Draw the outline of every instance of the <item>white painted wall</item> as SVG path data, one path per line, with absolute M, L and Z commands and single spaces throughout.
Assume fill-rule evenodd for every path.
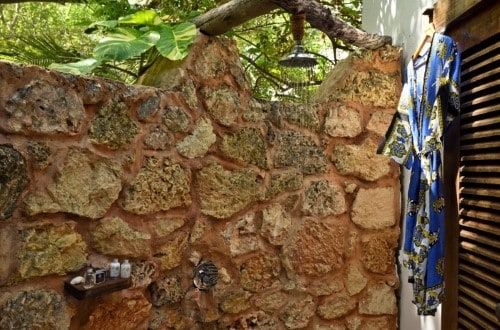
M 363 29 L 369 32 L 384 35 L 390 35 L 393 39 L 393 45 L 398 46 L 403 48 L 403 52 L 404 64 L 406 64 L 412 54 L 423 36 L 423 32 L 428 23 L 427 17 L 422 14 L 425 8 L 431 7 L 437 1 L 429 0 L 363 0 Z
M 425 8 L 431 7 L 435 1 L 431 0 L 363 0 L 363 29 L 368 32 L 391 36 L 393 41 L 393 45 L 403 48 L 402 66 L 403 70 L 423 37 L 423 32 L 428 24 L 428 18 L 422 14 Z M 399 320 L 399 328 L 403 330 L 441 330 L 441 310 L 439 309 L 435 316 L 418 316 L 416 308 L 412 303 L 412 287 L 407 281 L 408 276 L 407 271 L 404 267 L 400 267 L 400 283 Z M 404 233 L 404 215 L 406 212 L 406 188 L 408 184 L 409 173 L 405 170 L 402 174 L 402 204 L 403 208 L 402 213 L 402 233 Z M 398 259 L 401 264 L 401 256 Z

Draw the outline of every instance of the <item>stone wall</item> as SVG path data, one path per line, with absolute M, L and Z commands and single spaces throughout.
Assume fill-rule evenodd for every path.
M 337 67 L 320 89 L 315 105 L 305 106 L 258 101 L 252 98 L 234 44 L 228 41 L 200 36 L 188 59 L 180 63 L 158 62 L 141 81 L 161 87 L 132 86 L 98 78 L 70 76 L 37 67 L 0 63 L 0 329 L 318 329 L 395 329 L 397 321 L 395 251 L 399 234 L 399 167 L 374 152 L 390 121 L 400 89 L 399 50 L 390 47 L 354 55 Z M 115 257 L 132 261 L 132 288 L 79 301 L 64 291 L 62 281 L 81 274 L 87 261 L 96 267 L 104 267 Z M 200 291 L 193 286 L 193 268 L 202 260 L 214 261 L 219 270 L 218 284 L 208 291 Z

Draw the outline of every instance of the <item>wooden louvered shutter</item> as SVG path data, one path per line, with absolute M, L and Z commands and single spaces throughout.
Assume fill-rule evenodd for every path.
M 458 324 L 460 329 L 499 329 L 500 325 L 495 314 L 496 307 L 500 302 L 500 41 L 499 33 L 462 53 L 461 113 L 460 120 L 459 220 L 458 293 Z

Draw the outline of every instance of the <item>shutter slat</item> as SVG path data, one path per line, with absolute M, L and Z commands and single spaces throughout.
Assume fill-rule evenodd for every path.
M 492 260 L 499 261 L 500 263 L 500 255 L 498 252 L 492 251 L 477 244 L 465 241 L 461 241 L 463 242 L 460 242 L 460 247 L 465 250 L 475 254 L 478 254 L 484 257 L 486 257 Z
M 482 200 L 463 199 L 460 201 L 461 205 L 477 207 L 488 208 L 496 211 L 500 211 L 500 202 L 494 202 Z
M 496 189 L 492 188 L 491 189 L 487 188 L 464 188 L 460 190 L 462 194 L 466 194 L 478 196 L 495 197 L 500 197 L 500 189 Z
M 482 108 L 473 107 L 470 111 L 466 111 L 467 109 L 466 107 L 462 105 L 461 108 L 461 113 L 460 117 L 462 120 L 467 119 L 474 117 L 488 115 L 493 115 L 491 114 L 500 110 L 500 106 L 496 105 L 487 106 Z
M 500 158 L 500 153 L 483 153 L 482 154 L 478 154 L 472 155 L 464 156 L 460 159 L 464 162 L 478 161 L 493 160 L 499 160 Z
M 483 294 L 475 287 L 471 287 L 467 285 L 461 285 L 460 288 L 466 296 L 467 296 L 473 299 L 487 307 L 494 310 L 496 306 L 496 302 L 492 299 L 488 297 Z M 486 315 L 482 314 L 480 314 L 484 316 Z M 474 305 L 476 305 L 475 302 Z M 494 318 L 493 321 L 495 321 Z
M 477 329 L 477 325 L 467 319 L 463 317 L 459 317 L 458 320 L 458 324 L 462 325 L 465 327 L 463 328 L 458 328 L 461 329 Z
M 465 124 L 463 124 L 461 128 L 465 130 L 473 128 L 476 129 L 486 126 L 494 125 L 500 123 L 500 117 L 495 117 L 493 118 L 489 118 L 481 120 L 477 120 L 471 123 Z M 495 98 L 496 97 L 500 99 L 500 92 L 495 94 Z M 493 95 L 491 95 L 487 97 L 493 97 Z
M 459 223 L 460 225 L 461 226 L 474 229 L 477 230 L 483 231 L 489 233 L 493 235 L 500 235 L 500 227 L 492 225 L 486 224 L 481 223 L 477 221 L 470 221 L 463 219 L 461 219 Z
M 467 172 L 490 173 L 500 173 L 500 164 L 499 166 L 493 165 L 466 165 L 461 168 L 462 172 Z
M 461 236 L 459 237 L 465 238 L 469 240 L 476 241 L 490 246 L 496 248 L 500 248 L 500 241 L 495 239 L 491 239 L 487 237 L 483 234 L 483 235 L 473 232 L 465 230 L 461 230 L 459 235 Z
M 500 287 L 500 277 L 496 275 L 492 275 L 491 273 L 486 270 L 483 270 L 465 263 L 460 263 L 459 268 L 459 270 L 467 273 L 473 276 L 474 277 L 481 278 L 482 282 L 487 282 L 491 285 L 496 287 Z
M 482 282 L 478 281 L 478 279 L 474 277 L 466 276 L 462 274 L 461 273 L 458 277 L 461 282 L 467 283 L 487 294 L 491 296 L 495 299 L 499 301 L 500 301 L 500 292 L 499 292 L 498 288 L 493 288 L 486 285 Z
M 492 130 L 491 130 L 475 132 L 461 136 L 461 142 L 467 142 L 483 138 L 495 139 L 499 137 L 500 137 L 500 129 L 494 129 Z
M 462 82 L 461 85 L 462 87 L 466 88 L 467 86 L 478 82 L 485 78 L 492 76 L 490 75 L 499 74 L 500 72 L 500 67 L 497 68 L 481 74 L 475 75 L 471 78 Z
M 472 177 L 474 178 L 468 177 L 461 177 L 460 179 L 460 183 L 480 184 L 485 184 L 489 185 L 491 184 L 496 185 L 500 185 L 500 178 L 496 178 L 476 177 Z M 462 157 L 463 159 L 467 159 L 467 157 Z M 481 158 L 481 155 L 476 157 Z M 489 159 L 489 156 L 484 158 Z M 500 158 L 500 153 L 499 156 Z
M 490 48 L 492 52 L 496 53 L 495 55 L 486 57 L 481 61 L 471 66 L 467 67 L 467 62 L 463 63 L 467 68 L 463 69 L 461 73 L 462 75 L 466 75 L 471 73 L 475 73 L 477 71 L 483 71 L 485 66 L 493 64 L 498 61 L 500 60 L 500 54 L 498 54 L 498 49 L 494 49 L 496 48 L 496 46 L 492 48 Z
M 500 276 L 500 266 L 497 264 L 472 254 L 464 252 L 460 253 L 459 254 L 459 259 L 475 264 L 493 272 Z
M 461 151 L 475 151 L 481 149 L 486 149 L 499 148 L 500 146 L 500 142 L 496 141 L 492 142 L 485 142 L 477 143 L 469 145 L 461 145 L 460 148 Z
M 482 84 L 476 87 L 471 88 L 466 91 L 461 93 L 462 98 L 463 97 L 466 97 L 472 94 L 482 92 L 491 88 L 496 88 L 500 87 L 500 81 L 495 80 L 495 81 L 490 82 L 485 84 Z M 500 55 L 497 56 L 500 58 Z
M 459 296 L 458 299 L 460 303 L 467 307 L 472 311 L 473 311 L 485 319 L 487 320 L 482 320 L 486 322 L 488 321 L 493 323 L 494 324 L 496 323 L 496 319 L 492 313 L 488 313 L 486 309 L 480 304 L 479 304 L 475 301 L 474 300 L 464 296 Z M 465 291 L 464 287 L 460 288 Z M 486 306 L 489 307 L 491 306 Z
M 467 329 L 495 329 L 495 324 L 492 324 L 481 318 L 475 313 L 463 307 L 459 306 L 458 311 L 465 316 L 471 320 L 476 324 L 474 325 L 478 325 L 482 328 L 476 327 L 472 327 Z
M 461 66 L 462 64 L 462 74 L 465 74 L 471 71 L 471 69 L 475 68 L 478 66 L 475 64 L 471 66 L 470 63 L 475 60 L 483 56 L 493 53 L 495 53 L 500 50 L 500 43 L 494 43 L 492 44 L 481 48 L 481 49 L 474 52 L 468 56 L 462 59 Z
M 470 210 L 465 208 L 460 210 L 460 215 L 464 217 L 493 222 L 496 223 L 500 223 L 500 219 L 498 215 L 494 213 L 486 211 Z

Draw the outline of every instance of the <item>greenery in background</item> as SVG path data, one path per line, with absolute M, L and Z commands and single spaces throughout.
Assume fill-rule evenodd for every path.
M 294 100 L 302 96 L 289 89 L 290 83 L 307 80 L 305 70 L 285 68 L 279 65 L 278 60 L 290 54 L 295 44 L 291 33 L 289 21 L 289 14 L 282 11 L 275 11 L 270 14 L 256 18 L 234 29 L 228 34 L 237 41 L 241 59 L 248 79 L 252 88 L 254 96 L 264 99 Z M 302 43 L 306 51 L 315 55 L 318 65 L 313 69 L 314 74 L 310 89 L 314 92 L 318 84 L 322 81 L 338 60 L 346 56 L 347 52 L 352 50 L 351 46 L 345 44 L 340 40 L 330 40 L 325 34 L 318 30 L 310 28 L 306 22 L 304 38 Z M 361 27 L 361 18 L 362 0 L 333 0 L 329 1 L 319 1 L 330 9 L 333 14 L 347 22 L 351 25 L 357 27 Z
M 132 13 L 127 1 L 107 0 L 109 1 L 92 1 L 85 4 L 65 4 L 32 2 L 12 4 L 0 4 L 0 58 L 20 63 L 34 64 L 47 67 L 53 63 L 64 63 L 75 62 L 90 57 L 94 46 L 99 38 L 98 35 L 84 33 L 86 27 L 94 21 L 114 18 Z M 129 71 L 130 64 L 124 64 L 119 68 L 103 67 L 96 69 L 95 74 L 116 79 L 124 80 L 129 76 L 125 72 Z
M 194 37 L 194 25 L 186 23 L 192 18 L 220 5 L 216 0 L 88 0 L 84 3 L 72 3 L 62 4 L 39 2 L 11 4 L 0 4 L 0 58 L 22 63 L 27 63 L 50 67 L 69 72 L 99 75 L 132 83 L 159 55 L 175 60 L 184 57 Z M 279 99 L 293 97 L 288 87 L 289 79 L 304 79 L 303 73 L 297 70 L 284 76 L 284 69 L 277 62 L 292 50 L 294 45 L 290 31 L 288 14 L 278 10 L 270 14 L 261 16 L 231 30 L 226 35 L 236 41 L 245 71 L 255 96 L 264 99 Z M 321 32 L 306 26 L 306 31 L 303 43 L 306 50 L 315 55 L 318 61 L 312 84 L 318 84 L 349 47 L 338 40 L 330 40 Z M 361 23 L 361 0 L 320 1 L 336 15 L 354 26 L 359 27 Z
M 143 70 L 144 65 L 150 63 L 159 55 L 173 61 L 181 60 L 187 56 L 189 47 L 195 39 L 196 33 L 196 27 L 193 23 L 185 22 L 175 25 L 165 24 L 154 10 L 140 10 L 132 14 L 113 20 L 100 21 L 92 24 L 86 31 L 93 31 L 99 27 L 104 28 L 105 33 L 93 50 L 93 57 L 70 63 L 53 63 L 48 67 L 75 74 L 89 74 L 98 67 L 113 62 L 123 62 L 131 60 L 138 60 L 139 73 Z M 138 76 L 133 73 L 129 73 L 135 77 Z
M 188 48 L 195 36 L 195 26 L 188 22 L 189 15 L 193 14 L 203 1 L 196 6 L 191 5 L 188 12 L 180 10 L 186 8 L 181 2 L 175 2 L 163 10 L 153 10 L 142 7 L 140 2 L 121 0 L 92 0 L 85 3 L 72 3 L 64 4 L 32 2 L 34 3 L 0 4 L 0 58 L 22 63 L 33 64 L 48 67 L 75 74 L 94 74 L 133 83 L 144 68 L 160 54 L 172 60 L 182 59 L 187 53 Z M 162 4 L 157 1 L 156 5 Z

